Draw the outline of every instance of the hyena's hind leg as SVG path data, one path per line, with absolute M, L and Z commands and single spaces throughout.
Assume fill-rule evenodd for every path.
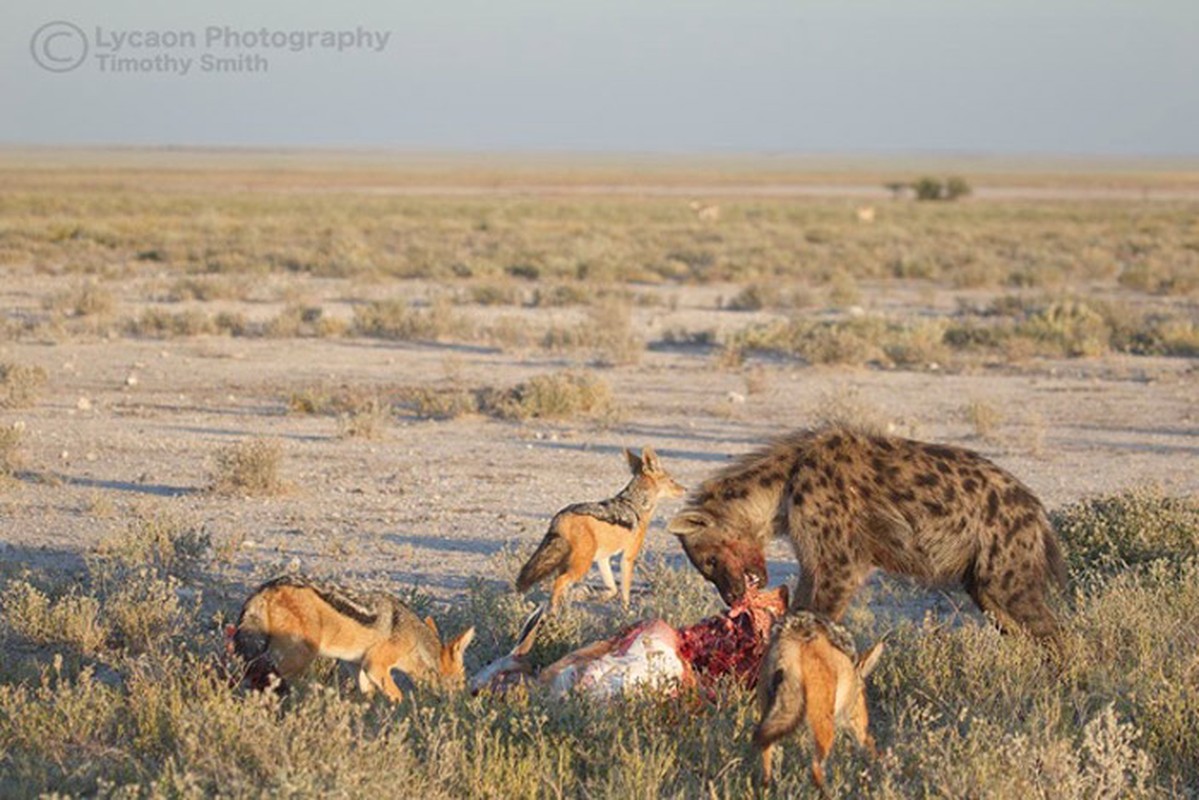
M 1060 650 L 1060 628 L 1056 615 L 1049 605 L 1047 595 L 1050 581 L 1049 566 L 1038 555 L 1043 552 L 1044 529 L 1036 524 L 1013 528 L 1006 536 L 1007 547 L 989 545 L 966 577 L 965 588 L 981 610 L 992 615 L 1002 631 L 1009 634 L 1022 633 L 1032 636 L 1055 652 Z

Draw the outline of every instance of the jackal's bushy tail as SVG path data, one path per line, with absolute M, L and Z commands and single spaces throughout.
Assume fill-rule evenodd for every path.
M 551 529 L 547 534 L 537 549 L 521 569 L 516 582 L 516 589 L 522 593 L 564 565 L 570 554 L 570 545 L 566 540 Z
M 802 682 L 795 666 L 780 666 L 772 675 L 765 678 L 770 681 L 768 686 L 759 688 L 766 693 L 766 706 L 753 736 L 755 747 L 764 748 L 794 731 L 802 722 L 806 704 Z

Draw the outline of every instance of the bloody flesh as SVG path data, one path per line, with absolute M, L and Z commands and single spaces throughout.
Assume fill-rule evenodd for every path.
M 724 614 L 707 618 L 693 625 L 679 629 L 679 655 L 701 679 L 713 680 L 727 674 L 733 674 L 750 685 L 756 682 L 759 666 L 769 644 L 769 636 L 773 622 L 786 612 L 787 594 L 785 586 L 772 590 L 758 592 L 752 589 Z

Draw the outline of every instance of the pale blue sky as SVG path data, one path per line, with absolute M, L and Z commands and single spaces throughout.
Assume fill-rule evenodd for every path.
M 433 0 L 393 2 L 132 2 L 128 0 L 51 0 L 5 5 L 0 35 L 0 143 L 345 146 L 451 150 L 887 153 L 910 152 L 1160 155 L 1199 155 L 1199 0 L 720 0 L 594 0 Z M 264 74 L 201 75 L 195 63 L 189 76 L 105 74 L 97 69 L 95 29 L 203 30 L 210 25 L 279 30 L 367 28 L 392 32 L 388 46 L 381 52 L 264 52 L 270 70 Z M 37 27 L 56 19 L 74 22 L 92 39 L 89 59 L 70 72 L 52 74 L 34 64 L 30 39 Z M 203 50 L 169 52 L 199 59 Z

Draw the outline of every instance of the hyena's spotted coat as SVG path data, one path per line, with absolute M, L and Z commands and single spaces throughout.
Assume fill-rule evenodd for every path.
M 955 447 L 862 433 L 839 426 L 788 435 L 732 464 L 701 485 L 684 510 L 671 521 L 669 529 L 678 535 L 691 561 L 730 603 L 744 595 L 747 578 L 766 584 L 764 547 L 773 534 L 789 536 L 802 570 L 794 605 L 839 619 L 870 570 L 877 567 L 931 584 L 961 582 L 981 609 L 992 614 L 1005 630 L 1024 628 L 1038 637 L 1055 638 L 1058 624 L 1045 599 L 1049 581 L 1064 582 L 1064 566 L 1059 546 L 1039 499 L 1014 476 L 974 452 Z

